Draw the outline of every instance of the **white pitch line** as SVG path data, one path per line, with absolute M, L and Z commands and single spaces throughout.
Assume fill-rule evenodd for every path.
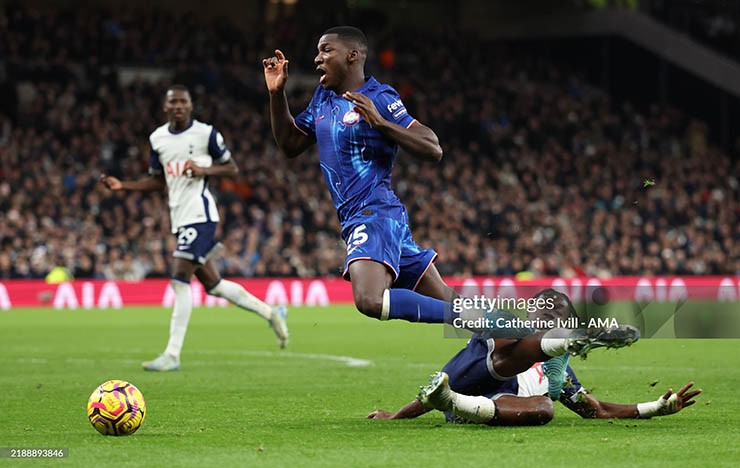
M 204 350 L 200 349 L 189 352 L 193 354 L 218 355 L 237 355 L 257 357 L 281 357 L 303 359 L 319 360 L 339 362 L 351 367 L 367 367 L 373 365 L 373 361 L 349 356 L 314 353 L 301 353 L 286 351 L 260 351 L 238 350 Z

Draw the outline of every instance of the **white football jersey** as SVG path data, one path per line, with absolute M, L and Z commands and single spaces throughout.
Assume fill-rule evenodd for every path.
M 517 396 L 534 396 L 547 394 L 548 390 L 548 378 L 544 374 L 542 367 L 542 363 L 536 363 L 526 371 L 518 374 L 517 377 L 518 389 Z
M 535 363 L 532 367 L 516 376 L 517 382 L 517 391 L 516 396 L 525 397 L 544 395 L 548 394 L 548 379 L 542 369 L 542 363 Z M 578 394 L 586 391 L 576 379 L 574 385 L 569 387 L 564 387 L 563 392 L 565 397 L 570 399 L 575 402 Z M 571 378 L 575 378 L 574 373 Z
M 168 190 L 172 233 L 176 233 L 178 228 L 186 225 L 207 222 L 219 222 L 219 217 L 214 198 L 209 189 L 207 177 L 191 178 L 185 176 L 185 163 L 191 159 L 200 167 L 210 167 L 213 163 L 222 164 L 230 160 L 231 154 L 226 147 L 222 136 L 213 126 L 194 120 L 189 127 L 179 132 L 174 132 L 169 129 L 169 123 L 157 128 L 149 137 L 151 149 L 149 174 L 164 174 Z

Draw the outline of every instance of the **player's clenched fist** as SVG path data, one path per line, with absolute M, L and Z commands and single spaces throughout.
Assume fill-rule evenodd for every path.
M 114 191 L 122 189 L 122 184 L 120 180 L 115 177 L 109 176 L 104 174 L 100 176 L 100 182 L 107 188 Z
M 275 56 L 263 59 L 263 63 L 265 79 L 268 90 L 270 93 L 281 92 L 284 88 L 288 75 L 288 66 L 289 62 L 280 50 L 275 50 Z

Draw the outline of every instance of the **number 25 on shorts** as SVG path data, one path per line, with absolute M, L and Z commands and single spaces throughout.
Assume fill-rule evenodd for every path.
M 352 233 L 349 237 L 347 241 L 347 255 L 351 254 L 351 253 L 368 240 L 368 234 L 363 231 L 367 228 L 365 224 L 361 224 L 354 229 Z

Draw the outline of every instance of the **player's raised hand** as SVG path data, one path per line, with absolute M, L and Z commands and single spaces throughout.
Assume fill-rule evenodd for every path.
M 366 96 L 360 93 L 352 92 L 347 92 L 343 93 L 343 98 L 354 104 L 354 110 L 361 115 L 361 116 L 367 123 L 373 127 L 375 127 L 386 122 L 386 120 L 381 116 L 372 100 Z
M 284 88 L 288 75 L 288 66 L 289 62 L 280 50 L 275 50 L 275 56 L 263 59 L 262 63 L 263 63 L 265 79 L 268 90 L 270 93 L 281 92 Z
M 684 408 L 692 405 L 696 402 L 693 398 L 699 395 L 703 391 L 700 389 L 689 391 L 695 382 L 691 381 L 680 389 L 678 392 L 674 393 L 671 387 L 659 400 L 661 406 L 657 414 L 661 416 L 677 413 Z
M 101 174 L 100 181 L 104 186 L 110 190 L 116 191 L 122 189 L 122 184 L 120 180 L 115 177 L 106 175 L 107 174 Z

